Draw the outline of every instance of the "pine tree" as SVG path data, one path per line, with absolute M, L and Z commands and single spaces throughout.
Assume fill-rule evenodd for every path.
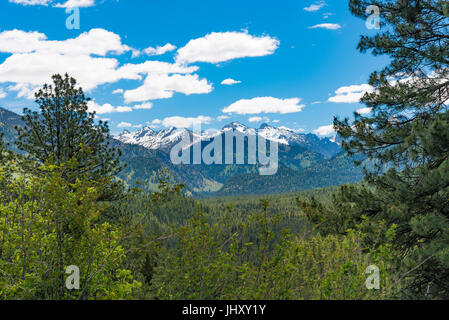
M 381 31 L 373 37 L 362 36 L 357 48 L 362 52 L 370 51 L 375 55 L 388 55 L 392 62 L 383 69 L 372 73 L 368 82 L 375 90 L 365 95 L 362 100 L 372 111 L 367 117 L 356 113 L 354 121 L 334 119 L 334 127 L 344 139 L 343 146 L 350 154 L 362 154 L 375 162 L 375 170 L 366 171 L 366 180 L 372 199 L 364 200 L 356 192 L 351 200 L 348 196 L 345 201 L 354 202 L 358 208 L 358 214 L 386 219 L 390 223 L 398 224 L 396 244 L 403 252 L 404 279 L 408 290 L 401 293 L 417 298 L 449 298 L 449 122 L 448 104 L 449 100 L 449 20 L 445 10 L 446 1 L 442 0 L 350 0 L 351 13 L 363 19 L 367 19 L 366 8 L 371 4 L 380 8 Z
M 25 107 L 22 118 L 25 126 L 16 128 L 18 135 L 17 147 L 26 152 L 28 159 L 42 163 L 49 161 L 58 166 L 72 159 L 76 159 L 78 167 L 74 169 L 80 172 L 89 170 L 92 180 L 96 180 L 100 177 L 116 175 L 121 169 L 119 159 L 121 151 L 110 146 L 109 128 L 106 122 L 99 121 L 97 125 L 94 121 L 95 112 L 89 112 L 87 103 L 90 99 L 85 97 L 82 87 L 76 87 L 76 80 L 67 74 L 63 76 L 57 74 L 52 76 L 53 84 L 46 84 L 35 94 L 37 103 L 40 108 L 40 112 L 32 111 Z
M 6 144 L 4 143 L 3 134 L 4 133 L 0 133 L 0 167 L 4 166 L 6 162 L 6 158 L 7 154 Z
M 3 176 L 3 178 L 1 182 L 0 183 L 0 191 L 2 191 L 6 190 L 7 186 L 9 183 L 11 179 L 12 173 L 12 160 L 13 162 L 15 156 L 13 152 L 8 149 L 9 144 L 4 141 L 4 134 L 0 132 L 0 172 Z

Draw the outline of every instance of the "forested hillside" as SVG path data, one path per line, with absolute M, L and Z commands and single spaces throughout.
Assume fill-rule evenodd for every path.
M 301 170 L 296 170 L 282 166 L 275 175 L 269 176 L 261 176 L 257 174 L 251 174 L 239 175 L 229 178 L 223 187 L 218 191 L 218 195 L 270 194 L 294 192 L 343 184 L 357 182 L 361 180 L 363 176 L 361 170 L 353 165 L 353 159 L 343 154 L 341 154 L 329 160 L 324 161 Z

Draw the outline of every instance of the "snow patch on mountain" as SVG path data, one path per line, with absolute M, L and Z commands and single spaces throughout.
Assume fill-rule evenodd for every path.
M 284 127 L 277 128 L 266 124 L 262 124 L 258 130 L 258 134 L 268 140 L 277 142 L 280 144 L 290 145 L 297 144 L 301 144 L 306 143 L 306 139 L 304 134 L 297 134 L 294 130 Z
M 181 140 L 186 132 L 192 137 L 193 133 L 188 130 L 184 128 L 176 128 L 172 127 L 166 130 L 155 131 L 151 128 L 147 126 L 135 132 L 130 132 L 126 130 L 115 138 L 120 141 L 124 143 L 141 145 L 142 146 L 154 150 L 169 147 Z

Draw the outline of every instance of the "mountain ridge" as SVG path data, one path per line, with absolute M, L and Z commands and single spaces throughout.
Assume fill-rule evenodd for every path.
M 156 190 L 161 171 L 166 171 L 173 183 L 183 183 L 186 187 L 189 194 L 200 196 L 247 194 L 259 194 L 291 192 L 335 185 L 342 183 L 356 182 L 361 179 L 361 170 L 355 167 L 351 158 L 344 154 L 340 146 L 336 143 L 327 138 L 320 138 L 313 134 L 298 133 L 288 128 L 277 128 L 264 123 L 257 129 L 249 127 L 235 121 L 226 125 L 220 130 L 213 132 L 207 131 L 202 138 L 188 129 L 170 128 L 157 131 L 148 126 L 134 132 L 124 131 L 118 140 L 116 135 L 110 139 L 113 146 L 122 150 L 121 162 L 127 164 L 126 168 L 117 176 L 130 186 L 134 186 L 139 181 L 146 184 L 150 190 Z M 258 133 L 268 140 L 279 142 L 278 154 L 279 162 L 278 173 L 272 176 L 260 176 L 258 172 L 259 164 L 213 164 L 209 165 L 201 164 L 196 165 L 184 164 L 175 165 L 171 162 L 170 155 L 171 147 L 179 141 L 182 134 L 188 132 L 190 138 L 197 137 L 201 143 L 201 150 L 210 142 L 207 140 L 232 129 L 239 134 L 254 134 Z M 17 137 L 14 127 L 23 125 L 20 115 L 0 107 L 0 132 L 5 133 L 5 139 L 14 151 L 18 151 L 14 144 Z
M 341 148 L 339 144 L 326 137 L 321 138 L 314 134 L 308 133 L 299 133 L 291 129 L 283 127 L 276 127 L 263 123 L 258 129 L 249 127 L 239 122 L 235 121 L 223 126 L 221 130 L 217 130 L 212 134 L 207 134 L 194 132 L 189 129 L 171 127 L 168 129 L 162 129 L 157 131 L 148 126 L 134 132 L 124 131 L 120 134 L 113 137 L 124 143 L 140 145 L 153 150 L 164 149 L 168 149 L 180 141 L 184 133 L 188 133 L 192 142 L 195 137 L 199 142 L 225 133 L 230 130 L 234 130 L 234 132 L 246 135 L 259 135 L 267 140 L 276 142 L 281 145 L 297 145 L 321 153 L 327 158 L 331 158 L 340 152 Z

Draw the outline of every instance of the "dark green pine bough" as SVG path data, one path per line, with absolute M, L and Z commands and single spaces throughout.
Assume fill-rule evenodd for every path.
M 56 165 L 60 165 L 72 159 L 76 159 L 77 166 L 74 170 L 80 172 L 88 171 L 90 178 L 95 181 L 101 178 L 115 176 L 122 168 L 119 161 L 121 151 L 110 146 L 110 138 L 108 124 L 100 120 L 97 125 L 94 121 L 95 113 L 88 111 L 88 103 L 90 99 L 85 96 L 82 88 L 76 86 L 76 80 L 67 74 L 63 76 L 57 74 L 52 76 L 53 84 L 46 84 L 35 94 L 36 102 L 39 106 L 39 112 L 25 108 L 22 118 L 25 127 L 16 127 L 18 135 L 17 147 L 26 153 L 28 159 L 40 163 L 45 163 L 49 161 Z M 102 197 L 109 200 L 115 198 L 114 193 L 120 192 L 112 192 L 108 189 Z M 113 190 L 120 187 L 111 180 L 112 185 L 108 186 Z
M 355 16 L 366 19 L 365 8 L 371 4 L 380 7 L 381 31 L 373 37 L 362 36 L 357 48 L 362 52 L 370 51 L 373 55 L 389 55 L 391 63 L 383 69 L 372 73 L 368 83 L 374 87 L 374 92 L 365 94 L 361 101 L 373 110 L 366 116 L 354 113 L 354 121 L 334 119 L 334 126 L 344 140 L 343 147 L 351 154 L 360 153 L 375 161 L 375 168 L 366 172 L 365 185 L 359 188 L 342 189 L 340 193 L 340 205 L 354 204 L 352 213 L 359 217 L 363 215 L 377 219 L 384 219 L 390 224 L 397 224 L 397 234 L 395 244 L 401 255 L 398 259 L 402 284 L 398 297 L 411 297 L 420 299 L 449 298 L 449 114 L 448 110 L 449 96 L 449 32 L 448 3 L 444 0 L 351 0 L 349 6 Z

